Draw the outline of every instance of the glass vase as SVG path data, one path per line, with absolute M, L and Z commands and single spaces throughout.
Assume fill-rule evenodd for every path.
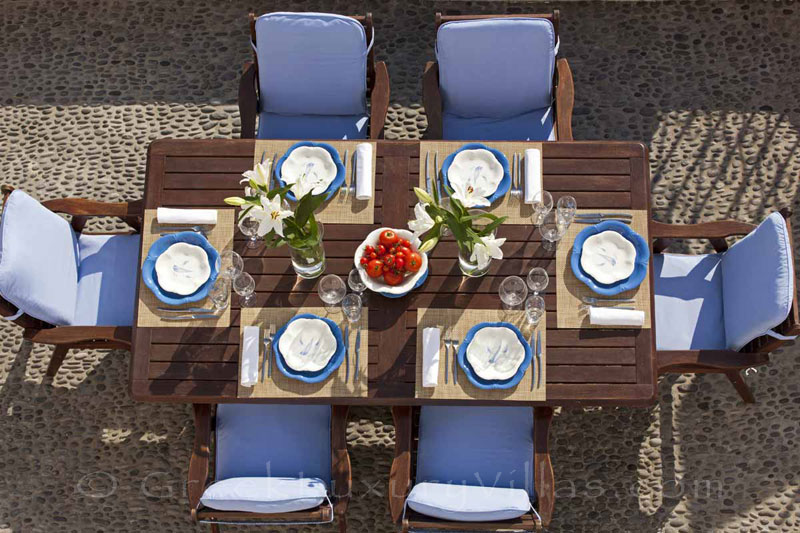
M 326 261 L 322 240 L 324 231 L 322 223 L 317 220 L 318 230 L 318 238 L 317 242 L 309 246 L 298 247 L 288 244 L 293 268 L 298 276 L 305 279 L 313 279 L 318 277 L 325 271 Z
M 464 275 L 470 277 L 479 277 L 483 276 L 488 272 L 491 262 L 485 267 L 481 269 L 476 262 L 471 260 L 471 252 L 459 242 L 458 247 L 459 251 L 458 255 L 459 259 L 459 268 Z

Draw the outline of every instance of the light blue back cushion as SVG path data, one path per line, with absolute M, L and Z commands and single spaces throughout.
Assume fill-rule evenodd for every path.
M 22 191 L 16 190 L 8 197 L 0 224 L 0 295 L 30 316 L 55 325 L 69 325 L 73 320 L 77 298 L 78 270 L 78 249 L 75 234 L 68 222 Z
M 331 477 L 330 429 L 331 415 L 330 406 L 306 405 L 224 404 L 217 406 L 216 441 L 216 481 L 237 477 L 296 477 L 319 478 L 329 485 Z
M 738 350 L 750 341 L 782 323 L 790 312 L 794 291 L 794 277 L 792 253 L 786 223 L 780 213 L 773 213 L 752 232 L 736 243 L 725 253 L 721 261 L 726 340 L 729 349 Z
M 284 115 L 262 112 L 259 117 L 259 125 L 257 138 L 264 139 L 363 139 L 367 137 L 368 115 Z
M 508 118 L 492 118 L 478 117 L 468 118 L 448 113 L 443 113 L 443 120 L 442 135 L 444 140 L 525 140 L 536 141 L 555 140 L 555 135 L 552 108 L 548 107 Z
M 133 320 L 137 278 L 140 235 L 100 235 L 82 234 L 78 239 L 80 255 L 78 290 L 78 298 L 73 325 L 94 325 L 127 326 L 132 325 Z
M 554 27 L 548 19 L 502 18 L 448 22 L 441 25 L 437 33 L 436 52 L 439 70 L 439 80 L 444 112 L 466 117 L 483 117 L 506 118 L 551 106 L 556 41 Z
M 488 407 L 426 406 L 421 409 L 417 463 L 416 482 L 433 482 L 524 489 L 533 497 L 534 492 L 533 481 L 533 410 L 529 407 Z
M 367 45 L 365 31 L 360 22 L 340 15 L 317 13 L 281 13 L 262 14 L 256 21 L 256 35 L 261 109 L 270 113 L 291 114 L 351 115 L 366 114 L 366 73 Z

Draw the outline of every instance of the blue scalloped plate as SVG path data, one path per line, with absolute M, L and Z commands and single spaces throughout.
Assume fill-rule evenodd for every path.
M 530 346 L 518 328 L 511 324 L 506 322 L 485 322 L 473 326 L 469 331 L 460 346 L 458 354 L 458 362 L 470 382 L 475 386 L 481 389 L 487 390 L 496 389 L 507 389 L 512 388 L 519 384 L 531 362 L 532 354 Z M 477 332 L 486 327 L 505 327 L 513 331 L 524 348 L 525 354 L 523 361 L 517 371 L 515 375 L 507 380 L 486 380 L 478 376 L 467 360 L 466 355 L 466 350 Z
M 461 151 L 475 149 L 485 149 L 492 153 L 500 163 L 504 171 L 504 175 L 495 191 L 488 198 L 492 204 L 498 199 L 503 197 L 508 191 L 510 187 L 511 181 L 509 164 L 508 160 L 504 154 L 498 150 L 489 147 L 481 143 L 468 143 L 446 157 L 443 163 L 441 170 L 444 184 L 452 189 L 449 182 L 448 175 L 449 168 L 455 156 Z
M 308 383 L 319 383 L 327 378 L 342 364 L 345 354 L 345 347 L 342 332 L 338 325 L 333 321 L 327 318 L 308 313 L 304 313 L 296 316 L 281 327 L 277 332 L 272 343 L 272 347 L 276 363 L 280 371 L 287 377 Z M 337 345 L 336 350 L 325 367 L 318 371 L 312 372 L 297 371 L 291 368 L 285 361 L 279 349 L 279 342 L 281 337 L 290 323 L 300 318 L 313 319 L 318 319 L 324 321 L 330 328 L 336 340 Z
M 202 234 L 190 231 L 171 234 L 161 237 L 152 244 L 142 267 L 142 275 L 144 283 L 161 302 L 170 305 L 180 305 L 205 299 L 218 276 L 219 253 Z M 155 263 L 159 256 L 167 249 L 178 242 L 184 242 L 199 246 L 205 250 L 207 254 L 211 271 L 209 279 L 195 292 L 188 296 L 179 295 L 165 291 L 159 286 L 155 269 Z
M 605 296 L 611 296 L 634 289 L 640 285 L 647 274 L 647 270 L 650 254 L 648 244 L 645 239 L 624 223 L 616 221 L 605 221 L 596 225 L 590 226 L 584 229 L 577 235 L 573 244 L 571 259 L 571 268 L 576 277 L 598 294 Z M 580 259 L 584 242 L 589 237 L 608 230 L 616 231 L 633 244 L 636 251 L 633 273 L 628 278 L 609 285 L 599 283 L 583 270 L 580 264 Z
M 282 187 L 286 185 L 281 176 L 282 165 L 291 152 L 295 149 L 302 146 L 309 146 L 320 147 L 326 150 L 331 156 L 337 168 L 337 174 L 325 192 L 326 196 L 326 201 L 330 199 L 342 185 L 345 179 L 345 169 L 338 152 L 334 147 L 326 143 L 320 143 L 308 141 L 304 141 L 293 144 L 279 160 L 274 170 L 276 178 Z M 291 191 L 286 194 L 286 198 L 294 202 L 298 200 Z

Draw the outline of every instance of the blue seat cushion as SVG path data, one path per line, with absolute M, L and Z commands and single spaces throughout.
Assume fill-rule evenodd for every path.
M 364 114 L 352 115 L 285 115 L 262 112 L 259 117 L 257 138 L 264 139 L 363 139 L 368 137 L 368 116 Z
M 524 489 L 530 497 L 534 497 L 533 464 L 534 451 L 533 436 L 533 410 L 529 407 L 472 407 L 450 406 L 425 406 L 421 408 L 416 478 L 417 483 L 427 482 L 449 484 L 459 484 L 482 487 L 496 487 Z
M 481 117 L 508 118 L 551 106 L 556 47 L 556 37 L 553 25 L 548 19 L 524 18 L 495 18 L 448 22 L 440 26 L 437 33 L 436 50 L 443 107 L 443 112 L 463 117 Z
M 361 23 L 352 18 L 340 15 L 320 13 L 298 13 L 278 12 L 259 16 L 255 24 L 261 109 L 270 113 L 291 114 L 346 115 L 366 114 L 366 84 L 367 36 Z
M 78 296 L 73 325 L 93 325 L 126 326 L 132 325 L 136 298 L 136 289 L 140 240 L 140 235 L 101 235 L 81 234 L 78 239 L 80 262 L 78 272 Z
M 0 224 L 0 295 L 9 302 L 28 315 L 53 325 L 70 325 L 73 321 L 78 295 L 78 269 L 79 259 L 77 237 L 68 222 L 42 205 L 23 191 L 15 189 L 7 199 Z
M 656 332 L 656 345 L 658 350 L 719 349 L 724 349 L 726 345 L 723 306 L 721 256 L 717 254 L 701 255 L 654 254 L 654 289 Z
M 511 140 L 540 141 L 555 140 L 555 133 L 552 108 L 547 107 L 508 118 L 463 117 L 449 113 L 444 113 L 442 119 L 442 133 L 443 139 L 450 140 Z
M 216 482 L 206 488 L 200 500 L 204 506 L 221 511 L 238 511 L 258 513 L 280 513 L 300 511 L 317 507 L 326 500 L 326 484 L 319 479 L 307 478 L 245 477 L 231 478 Z
M 532 510 L 528 493 L 523 489 L 432 483 L 419 483 L 414 486 L 406 500 L 409 508 L 425 515 L 445 520 L 466 522 L 510 520 L 523 515 Z
M 309 405 L 228 404 L 220 404 L 217 408 L 216 439 L 216 472 L 215 479 L 219 481 L 231 478 L 258 477 L 317 478 L 328 484 L 331 479 L 331 461 L 330 440 L 331 406 Z
M 761 336 L 784 321 L 789 314 L 794 296 L 794 273 L 792 252 L 788 230 L 783 215 L 774 212 L 762 222 L 756 229 L 733 245 L 724 254 L 721 263 L 725 329 L 728 349 L 738 350 L 755 338 Z

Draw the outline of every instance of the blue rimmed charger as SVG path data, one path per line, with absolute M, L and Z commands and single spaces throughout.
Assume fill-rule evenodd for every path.
M 274 169 L 276 179 L 282 187 L 286 185 L 281 176 L 282 165 L 295 148 L 306 146 L 323 148 L 330 154 L 337 169 L 337 173 L 333 180 L 325 192 L 327 201 L 337 192 L 344 182 L 345 178 L 345 167 L 337 151 L 331 144 L 308 141 L 301 141 L 292 145 L 278 161 Z M 295 203 L 298 199 L 290 190 L 286 195 L 286 198 Z
M 175 306 L 199 301 L 207 297 L 208 293 L 218 277 L 219 253 L 202 234 L 190 231 L 186 231 L 163 236 L 153 243 L 142 266 L 142 276 L 144 283 L 160 301 L 166 304 Z M 155 264 L 159 256 L 171 246 L 179 242 L 183 242 L 201 247 L 207 253 L 210 269 L 210 275 L 207 281 L 194 293 L 185 296 L 167 292 L 159 286 L 155 269 Z
M 458 355 L 458 362 L 470 382 L 475 386 L 481 389 L 487 390 L 498 389 L 509 389 L 514 387 L 520 383 L 530 365 L 532 357 L 531 348 L 518 328 L 507 322 L 485 322 L 473 326 L 468 332 L 459 348 Z M 509 329 L 514 332 L 517 338 L 523 347 L 525 355 L 522 362 L 514 375 L 510 378 L 506 380 L 487 380 L 479 377 L 466 358 L 466 350 L 477 332 L 486 327 L 504 327 Z
M 272 342 L 272 348 L 276 364 L 281 372 L 287 377 L 308 383 L 318 383 L 323 381 L 329 377 L 342 363 L 346 352 L 342 332 L 338 325 L 332 320 L 309 313 L 303 313 L 294 317 L 281 327 L 277 332 Z M 290 324 L 296 320 L 301 318 L 322 320 L 328 325 L 336 340 L 336 350 L 324 368 L 318 371 L 310 372 L 294 370 L 286 363 L 279 348 L 280 339 Z
M 441 170 L 444 184 L 448 187 L 452 189 L 449 181 L 448 174 L 449 169 L 456 155 L 461 152 L 467 150 L 483 149 L 488 151 L 494 155 L 503 168 L 504 173 L 503 177 L 494 192 L 487 199 L 493 204 L 497 199 L 501 198 L 507 193 L 510 188 L 511 182 L 510 169 L 508 160 L 502 152 L 496 149 L 487 146 L 481 143 L 469 143 L 462 146 L 457 150 L 446 157 L 443 163 Z

